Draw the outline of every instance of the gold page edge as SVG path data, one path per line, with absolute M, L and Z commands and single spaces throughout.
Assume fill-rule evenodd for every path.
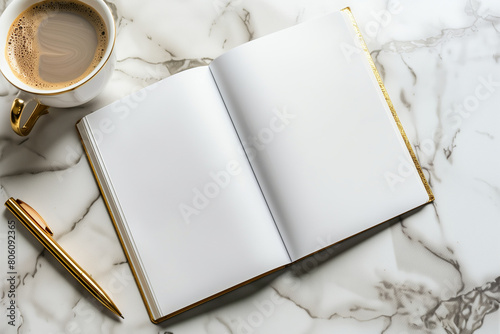
M 347 14 L 355 31 L 361 46 L 366 57 L 373 72 L 392 115 L 409 153 L 420 177 L 428 196 L 428 202 L 432 202 L 435 198 L 428 182 L 424 174 L 408 138 L 405 132 L 402 124 L 397 114 L 383 82 L 379 73 L 376 67 L 356 21 L 349 6 L 340 11 Z

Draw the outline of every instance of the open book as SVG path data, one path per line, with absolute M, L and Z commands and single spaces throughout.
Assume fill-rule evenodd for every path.
M 208 66 L 188 70 L 170 77 L 86 116 L 76 125 L 153 323 L 158 322 L 242 284 L 277 269 L 433 200 L 433 195 L 423 175 L 349 9 L 345 9 L 295 26 L 242 45 L 217 58 Z

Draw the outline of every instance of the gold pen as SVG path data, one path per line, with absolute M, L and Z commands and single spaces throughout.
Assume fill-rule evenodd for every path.
M 97 283 L 93 280 L 91 276 L 84 271 L 62 248 L 52 237 L 53 233 L 42 217 L 32 208 L 21 200 L 10 198 L 5 204 L 7 208 L 11 211 L 36 238 L 89 292 L 107 308 L 119 316 L 123 318 L 121 313 L 111 299 Z

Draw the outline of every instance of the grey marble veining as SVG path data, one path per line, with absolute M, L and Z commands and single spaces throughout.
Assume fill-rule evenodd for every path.
M 55 232 L 55 237 L 110 294 L 126 318 L 118 321 L 92 299 L 18 223 L 16 231 L 16 259 L 14 271 L 7 268 L 7 226 L 12 216 L 0 208 L 0 308 L 7 312 L 11 275 L 15 286 L 15 318 L 13 326 L 6 315 L 0 318 L 0 333 L 373 333 L 397 334 L 410 333 L 468 333 L 489 334 L 500 333 L 500 242 L 500 127 L 500 5 L 495 1 L 324 1 L 281 0 L 265 1 L 224 0 L 179 2 L 175 1 L 108 1 L 117 25 L 117 65 L 111 81 L 96 99 L 83 106 L 68 110 L 52 109 L 28 138 L 17 137 L 10 128 L 8 110 L 17 91 L 0 78 L 0 102 L 4 115 L 0 119 L 0 199 L 4 201 L 10 196 L 19 197 L 38 207 Z M 347 5 L 351 7 L 397 111 L 436 197 L 435 202 L 351 247 L 319 254 L 269 278 L 257 282 L 159 325 L 151 324 L 78 138 L 74 125 L 81 117 L 125 95 L 185 69 L 205 65 L 229 49 L 253 39 Z M 0 1 L 0 11 L 6 7 L 6 1 Z

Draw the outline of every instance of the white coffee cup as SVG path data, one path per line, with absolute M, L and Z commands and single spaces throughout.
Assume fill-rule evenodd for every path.
M 97 11 L 103 20 L 108 32 L 108 41 L 104 55 L 94 70 L 81 80 L 67 87 L 51 90 L 34 88 L 21 81 L 13 72 L 9 65 L 5 50 L 9 32 L 12 24 L 21 13 L 36 3 L 44 1 L 36 0 L 18 0 L 12 2 L 5 10 L 0 17 L 0 44 L 3 48 L 0 53 L 0 71 L 9 82 L 20 90 L 12 105 L 11 112 L 11 124 L 15 132 L 22 136 L 28 135 L 39 117 L 46 113 L 49 107 L 66 108 L 80 105 L 89 101 L 101 92 L 111 75 L 115 64 L 114 48 L 115 40 L 115 25 L 112 13 L 104 1 L 100 0 L 79 0 Z M 28 103 L 33 110 L 22 126 L 21 119 L 22 113 L 29 113 L 26 107 Z

